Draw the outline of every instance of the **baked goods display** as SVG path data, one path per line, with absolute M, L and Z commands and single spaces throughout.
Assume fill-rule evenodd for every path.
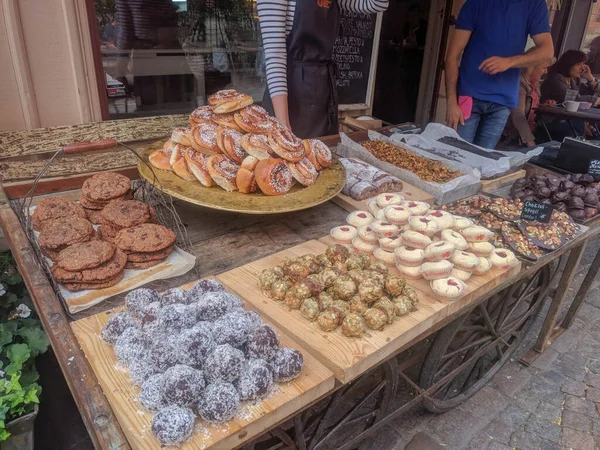
M 168 258 L 175 245 L 176 234 L 164 226 L 156 224 L 155 212 L 152 207 L 140 201 L 126 199 L 130 192 L 130 179 L 115 173 L 102 173 L 89 178 L 84 182 L 79 204 L 64 197 L 51 197 L 41 200 L 32 213 L 33 228 L 38 232 L 37 239 L 41 251 L 52 263 L 50 270 L 55 280 L 70 291 L 95 290 L 114 286 L 124 278 L 126 269 L 143 270 L 159 264 Z
M 533 201 L 541 203 L 552 204 L 556 210 L 568 213 L 573 219 L 582 220 L 592 218 L 598 215 L 600 206 L 600 183 L 596 182 L 594 176 L 587 174 L 572 174 L 562 175 L 550 173 L 546 174 L 532 175 L 515 181 L 510 191 L 511 197 L 522 201 Z
M 393 322 L 395 318 L 410 313 L 419 302 L 414 290 L 407 286 L 402 276 L 389 274 L 386 265 L 380 262 L 373 261 L 369 255 L 358 253 L 343 245 L 336 244 L 327 248 L 324 254 L 316 255 L 309 254 L 287 261 L 282 265 L 263 270 L 259 277 L 259 285 L 265 296 L 284 305 L 291 310 L 296 310 L 309 321 L 314 322 L 322 331 L 331 332 L 339 328 L 342 334 L 349 337 L 361 337 L 368 329 L 379 330 Z
M 346 170 L 346 182 L 344 187 L 342 193 L 356 200 L 364 200 L 378 195 L 382 193 L 391 193 L 403 191 L 403 183 L 397 178 L 383 171 L 360 160 L 351 158 L 340 158 L 340 161 L 344 166 Z
M 374 156 L 380 160 L 409 171 L 413 173 L 424 181 L 439 183 L 446 183 L 463 175 L 460 171 L 454 170 L 443 164 L 435 160 L 429 159 L 397 146 L 379 140 L 363 142 L 361 145 Z
M 333 159 L 331 152 L 325 144 L 315 139 L 302 140 L 268 114 L 264 108 L 254 104 L 251 97 L 232 90 L 224 90 L 211 95 L 208 100 L 209 105 L 198 108 L 189 116 L 190 128 L 177 128 L 162 148 L 150 154 L 149 159 L 151 166 L 161 170 L 170 170 L 185 181 L 198 182 L 205 187 L 217 186 L 229 192 L 238 191 L 244 194 L 260 193 L 270 196 L 285 195 L 297 181 L 302 186 L 311 186 L 316 182 L 320 171 L 332 165 Z
M 303 368 L 302 352 L 292 348 L 280 348 L 277 330 L 264 322 L 256 312 L 245 310 L 243 301 L 237 296 L 228 292 L 216 279 L 202 279 L 187 292 L 176 287 L 161 294 L 151 289 L 142 288 L 131 292 L 125 298 L 127 309 L 113 314 L 100 333 L 100 338 L 113 347 L 120 366 L 128 371 L 132 382 L 140 388 L 137 400 L 144 409 L 155 414 L 151 427 L 152 433 L 162 446 L 180 445 L 189 439 L 194 429 L 202 429 L 204 424 L 224 425 L 236 416 L 245 402 L 257 402 L 267 397 L 275 389 L 286 389 L 282 384 L 299 376 Z

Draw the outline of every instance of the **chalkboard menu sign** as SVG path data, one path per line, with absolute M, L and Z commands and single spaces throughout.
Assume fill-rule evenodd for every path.
M 594 160 L 590 160 L 588 171 L 588 175 L 600 176 L 600 160 L 592 159 Z
M 342 11 L 340 32 L 334 46 L 333 55 L 333 60 L 337 65 L 336 82 L 340 105 L 353 104 L 368 104 L 370 101 L 369 82 L 377 21 L 377 14 L 367 14 Z
M 551 217 L 553 210 L 553 205 L 549 204 L 526 201 L 523 208 L 521 216 L 522 220 L 542 222 L 543 223 L 548 223 Z

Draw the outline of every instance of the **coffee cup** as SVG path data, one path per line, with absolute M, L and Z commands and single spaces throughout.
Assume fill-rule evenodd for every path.
M 567 111 L 571 112 L 575 112 L 578 111 L 580 103 L 581 102 L 575 101 L 565 101 L 563 104 L 563 105 Z

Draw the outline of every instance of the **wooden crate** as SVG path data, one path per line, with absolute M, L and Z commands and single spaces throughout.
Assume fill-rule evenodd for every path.
M 435 200 L 434 196 L 411 185 L 403 181 L 404 188 L 399 194 L 403 196 L 408 200 L 418 201 L 422 201 L 433 205 Z M 359 200 L 355 200 L 348 196 L 340 192 L 332 201 L 344 209 L 349 212 L 360 210 L 368 210 L 365 203 L 371 199 Z
M 493 193 L 499 189 L 508 186 L 512 185 L 515 181 L 526 176 L 527 172 L 523 169 L 505 175 L 503 176 L 488 180 L 481 180 L 481 192 L 486 193 Z

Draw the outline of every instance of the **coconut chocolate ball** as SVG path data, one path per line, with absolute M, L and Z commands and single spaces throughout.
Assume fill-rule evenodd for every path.
M 141 288 L 133 291 L 126 295 L 125 299 L 125 303 L 132 317 L 141 320 L 143 313 L 143 309 L 152 302 L 160 301 L 160 295 L 155 290 L 147 288 Z
M 109 344 L 114 345 L 121 334 L 128 328 L 137 326 L 134 320 L 128 312 L 122 311 L 111 316 L 102 329 L 100 335 L 103 340 Z
M 262 318 L 260 316 L 257 312 L 253 311 L 245 311 L 245 313 L 249 321 L 251 328 L 251 332 L 263 324 Z
M 206 387 L 198 405 L 198 411 L 202 419 L 211 424 L 215 425 L 219 425 L 232 419 L 236 413 L 240 400 L 238 392 L 231 383 L 221 382 L 216 382 Z
M 269 390 L 273 383 L 273 377 L 267 362 L 261 359 L 253 359 L 248 362 L 244 371 L 238 380 L 236 380 L 235 384 L 242 401 L 256 400 L 264 397 L 268 394 Z
M 225 344 L 229 344 L 235 347 L 239 347 L 245 343 L 251 331 L 251 323 L 244 311 L 235 311 L 227 313 L 215 321 L 213 324 L 212 330 L 215 341 L 218 345 Z
M 178 359 L 181 364 L 185 364 L 197 368 L 202 368 L 205 360 L 208 356 L 215 348 L 216 346 L 211 329 L 202 322 L 192 328 L 182 331 L 179 337 L 179 355 Z
M 163 372 L 178 363 L 179 352 L 177 338 L 178 335 L 172 335 L 166 337 L 163 339 L 153 342 L 148 351 L 148 360 L 158 371 Z
M 217 280 L 213 278 L 199 280 L 188 292 L 190 302 L 197 301 L 203 295 L 210 292 L 224 291 L 225 287 Z
M 142 385 L 138 398 L 139 403 L 145 408 L 153 412 L 157 411 L 163 407 L 164 405 L 162 398 L 162 394 L 163 374 L 154 374 L 149 377 Z
M 135 386 L 140 386 L 151 376 L 158 373 L 158 369 L 151 364 L 148 360 L 146 353 L 144 356 L 133 360 L 130 364 L 129 369 L 129 374 Z
M 162 307 L 159 302 L 153 302 L 146 306 L 143 310 L 141 317 L 141 328 L 146 334 L 150 336 L 156 333 L 159 329 L 159 325 L 158 320 Z
M 140 358 L 146 353 L 146 346 L 144 340 L 144 336 L 140 329 L 136 327 L 129 327 L 118 338 L 114 346 L 115 354 L 120 363 L 127 367 L 128 367 L 133 360 Z
M 269 361 L 276 355 L 279 348 L 279 338 L 274 328 L 271 325 L 263 324 L 256 328 L 249 337 L 245 347 L 247 353 L 250 358 L 257 358 Z
M 231 301 L 228 293 L 221 291 L 216 292 L 209 292 L 199 297 L 196 302 L 190 305 L 196 311 L 196 317 L 198 321 L 215 321 L 230 309 Z
M 274 358 L 270 362 L 271 369 L 274 381 L 279 382 L 287 382 L 297 377 L 301 372 L 303 365 L 303 356 L 299 351 L 291 348 L 279 348 Z
M 169 289 L 162 293 L 160 302 L 162 306 L 170 305 L 175 304 L 187 304 L 188 302 L 187 295 L 185 291 L 180 288 L 173 288 Z
M 187 305 L 181 304 L 170 304 L 162 307 L 159 314 L 158 321 L 158 328 L 164 331 L 171 332 L 177 332 L 183 329 L 194 327 L 193 326 L 197 323 L 195 311 Z
M 240 376 L 245 364 L 245 358 L 243 352 L 227 344 L 217 346 L 213 352 L 208 357 L 204 365 L 204 374 L 206 379 L 210 384 L 217 381 L 232 382 Z
M 181 407 L 175 406 L 168 406 L 160 410 L 153 419 L 151 427 L 153 433 L 159 441 L 162 446 L 176 446 L 181 444 L 188 440 L 192 435 L 194 428 L 195 414 L 188 408 Z
M 163 375 L 162 394 L 163 402 L 168 405 L 190 406 L 198 402 L 205 387 L 205 382 L 202 372 L 191 367 L 179 364 L 168 369 Z

